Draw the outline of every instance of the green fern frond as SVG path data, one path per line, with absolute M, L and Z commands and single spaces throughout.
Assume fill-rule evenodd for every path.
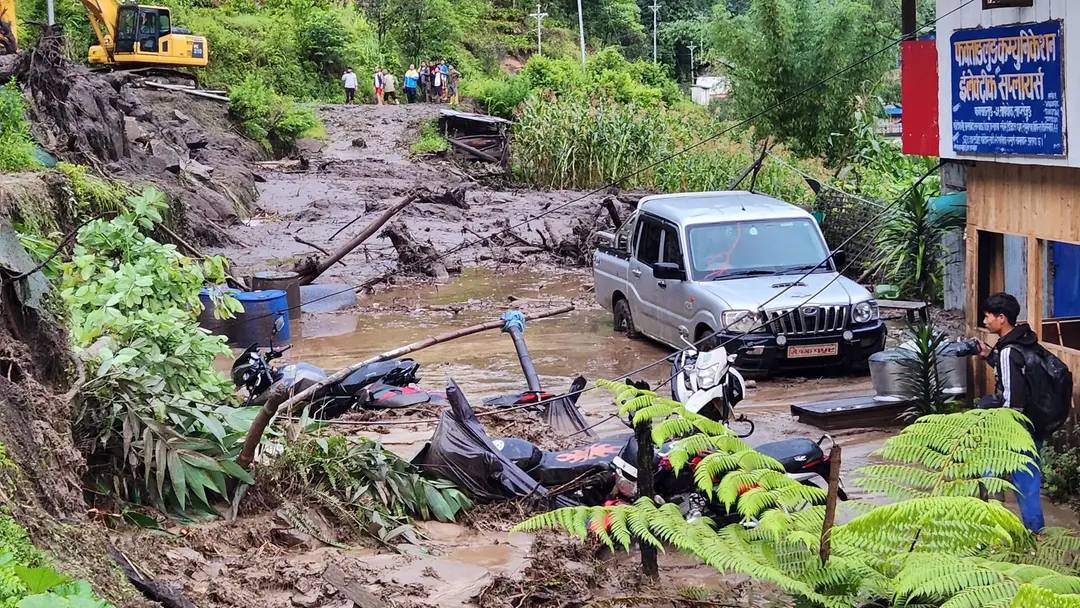
M 644 497 L 639 499 L 631 506 L 624 506 L 627 510 L 627 523 L 630 530 L 637 539 L 656 548 L 662 548 L 662 542 L 652 533 L 651 528 L 653 518 L 657 511 L 656 507 L 649 498 Z
M 1016 516 L 995 501 L 986 502 L 970 497 L 932 497 L 908 500 L 880 507 L 833 529 L 833 540 L 879 555 L 893 555 L 916 551 L 966 556 L 992 548 L 1008 548 L 1023 542 L 1028 533 Z
M 1015 411 L 1002 408 L 993 410 L 974 410 L 953 414 L 924 416 L 892 438 L 875 454 L 891 463 L 860 468 L 859 484 L 869 490 L 897 498 L 924 497 L 928 495 L 953 496 L 977 496 L 983 488 L 992 492 L 1012 488 L 1004 478 L 1031 465 L 1034 448 L 1033 440 L 1023 423 L 1024 418 Z
M 1013 550 L 1000 556 L 1003 560 L 1014 563 L 1022 563 L 1040 566 L 1065 574 L 1080 575 L 1080 532 L 1072 529 L 1050 527 L 1045 529 L 1027 545 L 1017 547 Z
M 633 537 L 628 525 L 628 520 L 629 510 L 621 507 L 612 508 L 607 510 L 610 515 L 610 532 L 613 539 L 628 552 L 633 541 Z
M 1008 608 L 1080 608 L 1080 595 L 1058 594 L 1031 584 L 1023 584 L 1019 589 Z
M 729 431 L 727 434 L 713 435 L 701 433 L 682 438 L 671 445 L 667 454 L 669 462 L 677 473 L 694 457 L 712 452 L 733 453 L 749 449 L 748 445 Z

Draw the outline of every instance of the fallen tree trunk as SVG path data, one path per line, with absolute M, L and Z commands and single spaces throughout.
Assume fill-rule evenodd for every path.
M 404 222 L 397 221 L 386 227 L 381 236 L 388 238 L 391 242 L 398 255 L 399 268 L 413 268 L 440 280 L 446 280 L 449 274 L 445 265 L 438 261 L 438 251 L 430 244 L 425 244 L 418 241 L 413 237 Z
M 290 411 L 298 404 L 310 399 L 320 388 L 338 382 L 365 365 L 396 358 L 441 343 L 489 330 L 502 328 L 506 322 L 500 319 L 429 337 L 366 359 L 342 369 L 320 382 L 287 399 L 280 393 L 271 395 L 255 417 L 247 433 L 242 451 L 235 462 L 246 469 L 254 459 L 255 452 L 269 423 L 279 410 Z M 563 314 L 574 310 L 574 305 L 568 305 L 561 308 L 525 316 L 526 320 L 535 320 Z
M 295 270 L 300 276 L 299 285 L 308 285 L 327 270 L 374 234 L 400 211 L 410 204 L 421 198 L 420 194 L 414 191 L 404 198 L 386 210 L 347 243 L 340 248 L 332 255 L 317 262 L 313 262 L 310 258 L 304 262 L 298 264 Z

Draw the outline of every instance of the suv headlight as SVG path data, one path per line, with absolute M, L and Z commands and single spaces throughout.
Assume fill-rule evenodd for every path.
M 878 320 L 880 317 L 878 305 L 874 300 L 869 300 L 854 305 L 852 311 L 852 321 L 857 324 L 862 324 Z
M 722 322 L 726 331 L 730 333 L 749 333 L 765 330 L 758 322 L 758 316 L 755 312 L 747 310 L 732 310 L 723 312 L 722 317 Z

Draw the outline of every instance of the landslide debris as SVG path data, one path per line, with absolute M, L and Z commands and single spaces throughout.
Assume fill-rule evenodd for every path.
M 46 32 L 37 47 L 0 62 L 0 82 L 15 77 L 22 85 L 28 100 L 33 134 L 44 149 L 63 160 L 89 166 L 100 174 L 141 185 L 152 184 L 167 193 L 172 200 L 184 202 L 185 217 L 180 221 L 183 230 L 205 244 L 219 244 L 231 241 L 224 229 L 253 206 L 258 194 L 250 165 L 262 155 L 259 148 L 236 132 L 228 119 L 226 105 L 176 92 L 140 88 L 141 77 L 126 72 L 100 73 L 68 61 L 63 55 L 61 35 Z

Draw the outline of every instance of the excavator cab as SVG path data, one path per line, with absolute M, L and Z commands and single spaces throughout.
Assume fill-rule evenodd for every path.
M 11 53 L 14 54 L 17 48 L 16 31 L 16 20 L 14 0 L 0 0 L 0 55 Z
M 114 46 L 111 58 L 103 45 L 90 46 L 89 59 L 90 64 L 179 66 L 202 67 L 207 65 L 207 46 L 205 38 L 180 31 L 172 25 L 170 9 L 164 7 L 124 4 L 117 9 Z

